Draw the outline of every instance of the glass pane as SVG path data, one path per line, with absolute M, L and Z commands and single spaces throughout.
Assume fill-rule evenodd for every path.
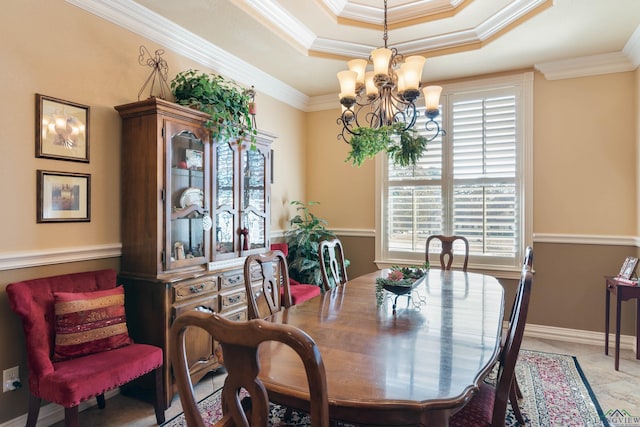
M 264 213 L 266 204 L 265 195 L 265 157 L 259 150 L 244 150 L 243 173 L 244 184 L 243 205 L 244 210 L 250 208 Z
M 248 228 L 249 232 L 248 239 L 249 239 L 248 250 L 266 248 L 266 236 L 265 232 L 266 228 L 266 220 L 264 216 L 253 211 L 245 212 L 243 224 Z
M 216 253 L 221 254 L 234 252 L 234 216 L 232 212 L 228 211 L 221 211 L 216 216 Z
M 171 165 L 171 181 L 168 195 L 172 208 L 169 235 L 171 240 L 168 250 L 171 262 L 186 260 L 205 256 L 205 231 L 203 225 L 203 217 L 209 214 L 204 199 L 205 181 L 204 166 L 204 144 L 194 133 L 184 130 L 172 136 L 170 157 Z
M 216 148 L 217 152 L 216 171 L 216 200 L 218 206 L 233 206 L 233 171 L 234 167 L 233 162 L 234 156 L 234 152 L 228 143 L 219 143 Z

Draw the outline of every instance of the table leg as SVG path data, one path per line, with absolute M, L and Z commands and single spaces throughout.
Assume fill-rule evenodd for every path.
M 639 338 L 640 334 L 640 299 L 637 299 L 636 302 L 637 307 L 636 308 L 637 315 L 636 324 L 636 359 L 640 359 L 640 342 Z
M 610 314 L 610 292 L 608 282 L 605 290 L 606 294 L 605 299 L 606 304 L 605 307 L 605 355 L 608 355 L 609 345 L 609 330 L 610 322 L 609 318 Z
M 616 299 L 616 321 L 615 344 L 615 370 L 618 371 L 619 369 L 619 361 L 620 339 L 620 331 L 621 309 L 621 303 L 620 292 L 618 292 Z

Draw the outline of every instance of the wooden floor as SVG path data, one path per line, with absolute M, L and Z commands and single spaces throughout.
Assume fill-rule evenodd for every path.
M 632 350 L 621 350 L 620 369 L 617 373 L 613 368 L 614 363 L 611 350 L 609 356 L 604 356 L 603 347 L 536 339 L 525 338 L 523 348 L 534 350 L 572 355 L 576 356 L 604 412 L 610 409 L 625 409 L 633 415 L 640 416 L 640 360 L 636 360 Z M 80 424 L 84 426 L 103 427 L 119 426 L 144 427 L 156 425 L 153 408 L 150 404 L 120 395 L 107 400 L 106 409 L 102 410 L 92 407 L 80 413 Z M 196 386 L 197 400 L 206 396 L 222 385 L 223 376 L 214 376 L 203 381 Z M 180 400 L 176 397 L 166 414 L 167 421 L 181 411 Z M 57 427 L 63 427 L 64 423 L 61 421 L 53 425 Z

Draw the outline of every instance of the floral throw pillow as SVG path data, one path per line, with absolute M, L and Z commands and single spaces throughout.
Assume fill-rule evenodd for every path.
M 54 292 L 55 334 L 54 361 L 61 361 L 125 346 L 132 343 L 128 333 L 124 305 L 124 290 L 121 286 L 112 289 L 89 292 Z

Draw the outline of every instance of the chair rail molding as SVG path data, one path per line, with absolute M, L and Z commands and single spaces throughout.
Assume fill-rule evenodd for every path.
M 0 271 L 7 270 L 73 262 L 117 257 L 121 256 L 122 243 L 112 243 L 110 244 L 75 247 L 55 248 L 14 252 L 10 252 L 0 253 Z

